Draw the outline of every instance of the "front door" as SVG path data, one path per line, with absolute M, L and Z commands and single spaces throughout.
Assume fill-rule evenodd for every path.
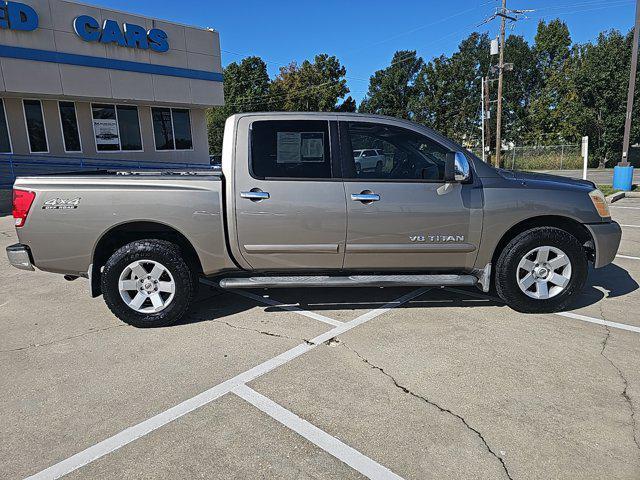
M 444 182 L 446 153 L 450 150 L 428 136 L 399 122 L 382 122 L 340 122 L 340 133 L 347 207 L 347 243 L 344 268 L 350 270 L 455 270 L 472 267 L 476 258 L 482 226 L 481 189 L 469 184 Z M 357 168 L 352 151 L 376 150 L 382 164 L 372 169 Z
M 328 117 L 316 120 L 300 119 L 270 120 L 257 116 L 242 119 L 238 129 L 239 135 L 247 134 L 249 139 L 238 139 L 238 145 L 248 140 L 250 148 L 237 148 L 234 194 L 238 248 L 243 259 L 255 270 L 334 270 L 342 268 L 346 231 L 346 206 L 343 183 L 339 176 L 337 123 Z M 335 154 L 336 162 L 331 161 Z

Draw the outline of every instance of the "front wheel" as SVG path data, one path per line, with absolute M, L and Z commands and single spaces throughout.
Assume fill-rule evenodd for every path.
M 524 313 L 550 313 L 565 310 L 584 286 L 588 270 L 588 262 L 584 249 L 576 237 L 561 229 L 550 227 L 539 227 L 524 232 L 515 237 L 503 250 L 496 264 L 496 290 L 501 299 L 514 309 Z
M 190 269 L 181 256 L 179 248 L 175 244 L 162 240 L 149 239 L 132 242 L 117 250 L 106 263 L 102 275 L 102 290 L 105 301 L 112 313 L 125 323 L 141 328 L 168 326 L 180 320 L 187 311 L 196 293 L 196 280 Z

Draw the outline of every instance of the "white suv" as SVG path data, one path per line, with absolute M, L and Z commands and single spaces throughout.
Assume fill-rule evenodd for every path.
M 355 160 L 356 171 L 359 173 L 363 171 L 370 171 L 374 170 L 381 171 L 385 164 L 386 159 L 382 149 L 360 149 L 353 151 L 354 160 Z

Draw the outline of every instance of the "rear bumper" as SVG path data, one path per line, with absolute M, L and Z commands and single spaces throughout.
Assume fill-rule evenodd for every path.
M 12 266 L 22 270 L 34 271 L 35 269 L 32 263 L 31 259 L 31 255 L 29 250 L 27 246 L 20 244 L 16 244 L 8 247 L 6 249 L 8 259 Z
M 585 225 L 590 232 L 594 240 L 595 254 L 594 268 L 599 268 L 603 267 L 613 262 L 617 254 L 621 242 L 622 232 L 620 225 L 613 221 L 609 223 L 597 224 L 589 224 Z

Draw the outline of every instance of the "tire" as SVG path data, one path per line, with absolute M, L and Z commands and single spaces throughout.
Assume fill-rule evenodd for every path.
M 496 264 L 495 286 L 498 296 L 509 306 L 518 312 L 527 313 L 552 313 L 565 310 L 574 301 L 574 296 L 583 289 L 588 274 L 588 262 L 586 254 L 582 246 L 575 236 L 561 229 L 550 227 L 539 227 L 521 233 L 508 243 L 501 253 Z M 548 261 L 543 261 L 548 248 L 547 256 Z M 528 286 L 531 281 L 535 282 Z
M 181 256 L 179 247 L 168 241 L 153 239 L 146 239 L 130 243 L 117 250 L 107 261 L 102 272 L 101 285 L 104 298 L 108 307 L 114 315 L 127 324 L 140 328 L 164 327 L 176 323 L 186 314 L 197 292 L 197 277 Z

